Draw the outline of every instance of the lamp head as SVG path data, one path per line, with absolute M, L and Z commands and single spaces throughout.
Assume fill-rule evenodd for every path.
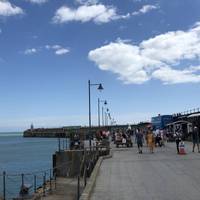
M 105 105 L 107 105 L 107 101 L 105 99 L 104 104 Z
M 104 89 L 102 85 L 103 84 L 99 84 L 98 90 L 100 90 L 100 91 Z

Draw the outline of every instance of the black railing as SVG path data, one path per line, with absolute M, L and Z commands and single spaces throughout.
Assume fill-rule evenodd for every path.
M 72 169 L 73 165 L 72 166 L 72 161 L 68 161 L 67 163 L 63 163 L 60 165 L 50 169 L 29 173 L 13 174 L 9 174 L 4 171 L 4 172 L 0 174 L 0 200 L 20 199 L 27 198 L 25 199 L 32 198 L 37 195 L 45 196 L 55 192 L 57 188 L 57 178 L 56 170 L 58 170 L 64 166 L 67 171 L 68 175 Z M 80 195 L 87 183 L 87 179 L 89 178 L 98 159 L 103 154 L 102 146 L 101 148 L 93 147 L 92 150 L 85 149 L 81 162 L 78 174 L 74 178 L 74 180 L 77 180 L 76 199 L 79 199 Z M 106 152 L 110 151 L 106 146 Z M 105 152 L 105 147 L 104 150 Z M 65 177 L 68 178 L 70 177 Z
M 189 110 L 183 112 L 175 113 L 174 112 L 173 117 L 178 117 L 192 114 L 197 113 L 199 113 L 200 112 L 200 108 L 197 108 Z

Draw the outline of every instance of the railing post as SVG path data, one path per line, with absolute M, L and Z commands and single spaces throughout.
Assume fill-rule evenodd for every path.
M 56 173 L 55 171 L 54 176 L 55 188 L 56 191 L 56 185 L 57 187 L 56 183 L 57 179 L 56 181 Z
M 68 139 L 66 137 L 66 144 L 65 148 L 67 151 L 68 147 Z
M 65 140 L 63 138 L 63 152 L 65 149 Z
M 45 171 L 43 178 L 43 196 L 45 196 L 46 182 L 46 173 Z
M 24 174 L 22 172 L 21 177 L 21 185 L 23 188 L 24 184 Z
M 3 175 L 3 200 L 6 200 L 6 173 L 4 170 Z
M 87 173 L 86 166 L 85 164 L 84 171 L 84 186 L 86 186 L 87 182 Z
M 36 175 L 34 175 L 34 193 L 36 193 L 37 187 L 37 183 L 36 180 L 37 182 L 36 178 L 37 180 Z
M 50 177 L 49 175 L 50 183 L 50 192 L 52 189 L 52 181 L 51 183 L 52 179 L 51 174 L 51 168 L 50 171 Z
M 80 196 L 80 175 L 78 175 L 77 189 L 77 200 L 79 200 Z
M 61 144 L 60 137 L 59 135 L 58 142 L 58 150 L 60 153 L 61 149 Z

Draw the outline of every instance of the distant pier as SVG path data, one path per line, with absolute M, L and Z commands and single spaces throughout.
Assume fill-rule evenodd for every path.
M 56 138 L 60 137 L 63 138 L 70 137 L 70 134 L 74 134 L 76 133 L 81 134 L 85 136 L 89 133 L 89 127 L 73 126 L 75 127 L 70 127 L 52 128 L 34 128 L 24 131 L 23 136 L 26 137 L 32 137 L 51 138 Z M 91 134 L 96 133 L 101 130 L 106 131 L 113 131 L 117 129 L 123 129 L 121 130 L 128 129 L 128 127 L 131 127 L 131 129 L 135 129 L 134 128 L 139 125 L 118 125 L 102 126 L 100 127 L 96 126 L 91 128 Z M 145 125 L 149 123 L 141 123 L 140 126 L 144 126 Z

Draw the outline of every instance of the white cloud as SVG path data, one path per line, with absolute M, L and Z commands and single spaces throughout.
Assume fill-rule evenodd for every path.
M 70 52 L 70 49 L 65 47 L 60 46 L 62 45 L 57 45 L 58 44 L 54 45 L 47 45 L 35 48 L 30 48 L 26 49 L 23 53 L 26 55 L 32 55 L 38 53 L 40 51 L 48 50 L 52 50 L 53 51 L 55 55 L 62 55 L 66 54 Z
M 26 0 L 32 3 L 38 4 L 42 4 L 47 2 L 49 0 Z
M 122 40 L 120 41 L 119 39 L 116 41 L 93 50 L 89 52 L 89 59 L 93 61 L 98 65 L 101 70 L 105 70 L 110 71 L 118 75 L 119 79 L 121 79 L 124 83 L 128 83 L 141 84 L 153 79 L 161 80 L 165 84 L 188 83 L 195 83 L 200 82 L 200 66 L 189 66 L 195 61 L 199 62 L 200 58 L 200 23 L 198 23 L 193 27 L 192 27 L 187 31 L 180 31 L 168 32 L 149 39 L 143 41 L 137 45 L 134 45 L 130 43 L 126 43 Z
M 28 48 L 30 49 L 26 49 L 24 52 L 25 55 L 31 55 L 37 53 L 39 51 L 35 48 Z
M 57 49 L 55 52 L 56 55 L 63 55 L 69 53 L 69 50 L 65 48 L 60 48 L 62 49 Z
M 79 21 L 83 23 L 85 22 L 92 21 L 97 24 L 107 23 L 114 20 L 125 19 L 130 18 L 131 16 L 143 14 L 155 9 L 159 9 L 157 5 L 145 5 L 138 11 L 131 13 L 127 13 L 123 15 L 118 15 L 116 7 L 112 6 L 107 6 L 97 2 L 99 1 L 97 0 L 77 0 L 75 1 L 82 5 L 75 9 L 67 6 L 63 6 L 58 9 L 55 14 L 53 18 L 53 22 L 56 23 L 66 23 L 72 21 Z
M 46 49 L 56 49 L 54 50 L 58 49 L 63 48 L 59 45 L 46 45 L 46 47 L 45 45 Z
M 154 71 L 152 74 L 152 77 L 155 78 L 162 80 L 165 83 L 175 84 L 180 83 L 187 83 L 191 82 L 196 83 L 200 82 L 200 75 L 198 74 L 193 73 L 193 72 L 186 69 L 182 70 L 179 70 L 173 69 L 169 67 L 163 67 L 159 69 Z
M 70 52 L 69 48 L 63 47 L 60 45 L 56 45 L 58 44 L 54 45 L 47 45 L 44 47 L 48 50 L 54 50 L 54 53 L 57 55 L 62 55 L 66 54 Z
M 151 11 L 152 10 L 158 9 L 159 7 L 155 5 L 145 5 L 138 11 L 136 11 L 131 14 L 133 15 L 137 15 L 144 14 Z
M 8 1 L 4 0 L 0 0 L 0 16 L 6 17 L 20 14 L 23 14 L 23 10 L 19 7 L 16 6 L 12 4 Z
M 53 18 L 53 22 L 56 23 L 66 23 L 72 21 L 76 21 L 85 22 L 92 21 L 98 24 L 110 22 L 110 21 L 119 19 L 128 18 L 129 16 L 129 14 L 123 15 L 118 15 L 116 12 L 116 8 L 112 6 L 106 6 L 102 4 L 86 5 L 88 4 L 80 6 L 76 9 L 73 9 L 66 6 L 63 6 L 57 10 L 54 17 Z
M 146 13 L 152 10 L 157 9 L 158 9 L 158 7 L 154 5 L 144 5 L 139 11 L 142 13 Z

